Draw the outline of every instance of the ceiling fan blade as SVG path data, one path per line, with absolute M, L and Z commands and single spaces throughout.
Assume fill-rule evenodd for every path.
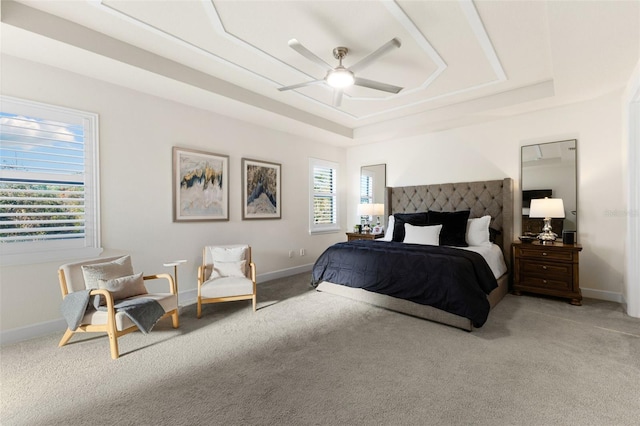
M 356 73 L 361 70 L 368 66 L 378 58 L 383 55 L 392 50 L 401 46 L 401 42 L 398 38 L 394 38 L 386 43 L 370 54 L 352 66 L 347 68 L 354 73 Z
M 396 86 L 375 81 L 356 77 L 354 83 L 354 85 L 360 86 L 391 93 L 397 93 L 399 92 L 404 88 Z
M 305 47 L 299 42 L 295 39 L 291 39 L 288 43 L 290 47 L 312 62 L 320 67 L 325 71 L 333 69 L 332 67 Z
M 343 90 L 341 89 L 334 89 L 333 104 L 333 105 L 337 107 L 341 106 L 341 104 L 343 96 Z
M 307 86 L 323 83 L 326 80 L 322 79 L 321 80 L 317 80 L 300 83 L 293 85 L 278 88 L 279 91 L 282 91 L 291 90 Z

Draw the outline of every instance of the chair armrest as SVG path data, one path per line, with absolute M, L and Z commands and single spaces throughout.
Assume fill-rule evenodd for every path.
M 250 262 L 250 269 L 251 279 L 255 284 L 256 280 L 256 267 L 254 262 Z
M 177 290 L 174 279 L 171 275 L 166 273 L 161 273 L 163 274 L 157 274 L 145 276 L 143 276 L 143 280 L 163 279 L 167 279 L 169 283 L 169 289 L 171 294 L 177 294 Z
M 114 301 L 112 293 L 105 289 L 94 289 L 90 291 L 89 295 L 92 296 L 100 295 L 104 296 L 104 297 L 106 301 L 107 310 L 111 312 L 114 311 Z

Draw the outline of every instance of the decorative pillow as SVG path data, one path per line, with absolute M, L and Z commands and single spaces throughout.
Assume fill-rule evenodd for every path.
M 86 289 L 95 289 L 99 288 L 98 280 L 106 280 L 133 275 L 134 273 L 130 256 L 126 255 L 118 259 L 108 262 L 81 266 Z
M 394 214 L 394 227 L 392 237 L 392 241 L 400 242 L 404 241 L 405 234 L 405 230 L 404 226 L 406 223 L 417 226 L 423 226 L 428 224 L 428 219 L 427 212 L 418 212 L 416 213 L 398 213 Z
M 210 254 L 213 261 L 224 262 L 234 262 L 238 261 L 245 260 L 245 254 L 246 246 L 240 246 L 238 247 L 209 247 Z
M 136 274 L 112 279 L 98 279 L 98 285 L 100 289 L 105 289 L 112 293 L 114 301 L 148 293 L 143 281 L 143 273 Z M 100 296 L 100 305 L 105 305 L 106 302 L 103 296 Z
M 491 216 L 487 215 L 480 218 L 469 219 L 467 223 L 467 227 L 466 240 L 469 246 L 482 246 L 491 244 L 489 230 L 489 225 L 491 220 Z
M 405 229 L 404 243 L 410 243 L 426 245 L 432 245 L 436 246 L 439 245 L 439 236 L 443 227 L 442 225 L 416 226 L 407 223 L 404 225 Z
M 464 211 L 450 212 L 446 212 L 428 211 L 428 224 L 433 225 L 442 224 L 443 226 L 440 235 L 440 245 L 467 247 L 466 237 L 467 221 L 470 213 L 469 209 Z
M 394 216 L 390 215 L 388 219 L 388 224 L 387 229 L 383 238 L 380 239 L 383 241 L 392 241 L 394 229 Z
M 211 273 L 209 279 L 215 279 L 223 277 L 246 277 L 245 273 L 246 267 L 246 259 L 241 261 L 229 262 L 214 262 L 213 268 Z
M 213 261 L 214 265 L 221 262 L 238 262 L 246 259 L 246 251 L 248 250 L 246 246 L 239 246 L 235 247 L 209 247 L 209 251 L 211 260 Z M 249 273 L 247 266 L 248 266 L 245 262 L 245 267 L 243 275 L 244 276 Z

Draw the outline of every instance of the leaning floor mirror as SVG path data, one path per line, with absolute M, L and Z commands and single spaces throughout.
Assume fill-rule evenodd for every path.
M 577 151 L 577 139 L 522 146 L 521 153 L 522 221 L 522 235 L 537 235 L 542 231 L 544 219 L 530 216 L 531 200 L 547 198 L 561 199 L 564 210 L 564 217 L 552 218 L 551 223 L 552 230 L 562 239 L 563 231 L 577 233 L 577 169 L 576 165 Z
M 361 167 L 360 180 L 360 204 L 371 204 L 382 205 L 383 210 L 381 214 L 373 217 L 361 218 L 361 220 L 372 220 L 375 225 L 379 221 L 384 228 L 386 225 L 386 217 L 387 215 L 385 203 L 386 175 L 386 164 L 377 164 L 375 165 L 366 165 Z

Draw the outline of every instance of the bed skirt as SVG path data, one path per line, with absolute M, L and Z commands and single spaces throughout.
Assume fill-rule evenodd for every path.
M 336 295 L 367 303 L 393 311 L 459 328 L 468 331 L 472 331 L 473 327 L 471 321 L 467 318 L 444 311 L 440 309 L 398 298 L 373 292 L 359 288 L 355 288 L 323 281 L 317 286 L 316 290 Z M 491 308 L 495 307 L 507 293 L 509 288 L 509 284 L 508 273 L 497 279 L 498 285 L 488 296 L 489 303 Z

